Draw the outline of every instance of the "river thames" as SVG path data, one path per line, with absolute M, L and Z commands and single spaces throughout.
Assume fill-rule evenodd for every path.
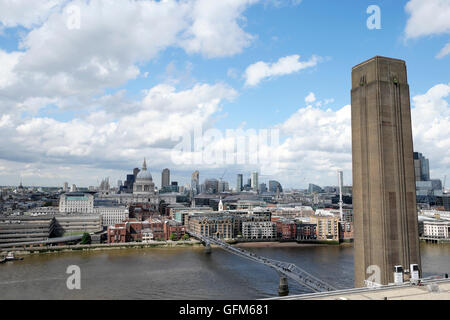
M 267 267 L 233 255 L 215 247 L 210 255 L 204 254 L 202 247 L 184 247 L 182 248 L 158 248 L 58 253 L 25 256 L 25 260 L 6 263 L 0 266 L 0 299 L 228 299 L 256 299 L 277 296 L 279 278 L 276 272 Z M 353 287 L 353 248 L 350 244 L 341 246 L 306 246 L 275 248 L 247 248 L 259 255 L 295 264 L 339 289 L 349 288 Z M 429 244 L 421 243 L 421 253 L 424 276 L 450 274 L 450 244 Z M 81 290 L 68 290 L 66 284 L 67 277 L 66 270 L 69 265 L 78 265 L 81 270 Z M 289 281 L 290 295 L 309 292 L 293 281 Z

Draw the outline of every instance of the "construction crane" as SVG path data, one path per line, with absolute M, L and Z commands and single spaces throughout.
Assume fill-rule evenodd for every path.
M 220 181 L 222 181 L 225 174 L 226 174 L 227 170 L 226 168 L 225 170 L 221 177 L 220 176 Z

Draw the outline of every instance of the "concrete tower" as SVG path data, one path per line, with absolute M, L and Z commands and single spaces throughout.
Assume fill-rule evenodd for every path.
M 351 109 L 352 119 L 353 190 L 355 252 L 354 256 L 355 276 L 355 287 L 362 287 L 366 279 L 383 284 L 394 283 L 393 271 L 395 265 L 402 265 L 405 270 L 409 269 L 411 264 L 418 264 L 421 271 L 415 192 L 415 183 L 409 88 L 405 61 L 381 57 L 375 57 L 354 67 L 352 73 Z M 380 273 L 373 271 L 378 269 Z

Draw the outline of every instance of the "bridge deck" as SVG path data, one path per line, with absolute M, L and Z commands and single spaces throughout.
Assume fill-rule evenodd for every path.
M 216 238 L 208 237 L 188 231 L 190 235 L 199 239 L 208 244 L 212 243 L 219 246 L 229 252 L 242 257 L 267 266 L 277 271 L 280 275 L 291 279 L 297 282 L 315 292 L 335 291 L 336 289 L 333 287 L 307 272 L 294 264 L 275 260 L 259 256 L 243 249 L 234 247 Z

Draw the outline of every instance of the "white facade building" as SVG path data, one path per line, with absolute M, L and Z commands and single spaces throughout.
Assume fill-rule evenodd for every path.
M 446 211 L 430 210 L 422 210 L 421 209 L 420 214 L 424 216 L 433 218 L 446 220 L 450 220 L 450 211 Z
M 94 213 L 94 196 L 90 194 L 78 193 L 72 194 L 63 194 L 60 196 L 59 209 L 59 213 Z
M 72 194 L 63 194 L 60 196 L 59 209 L 59 213 L 69 214 L 73 213 L 84 214 L 93 214 L 100 215 L 102 219 L 102 226 L 110 226 L 121 222 L 129 217 L 129 209 L 125 206 L 122 205 L 94 206 L 94 195 L 87 193 L 74 193 Z
M 129 218 L 129 209 L 123 206 L 102 206 L 100 207 L 96 207 L 94 208 L 94 212 L 95 214 L 99 214 L 102 218 L 102 225 L 107 227 L 108 226 L 114 226 L 115 224 L 122 223 L 124 220 Z
M 448 221 L 423 221 L 423 225 L 424 229 L 423 233 L 424 237 L 436 239 L 450 239 L 450 222 Z

